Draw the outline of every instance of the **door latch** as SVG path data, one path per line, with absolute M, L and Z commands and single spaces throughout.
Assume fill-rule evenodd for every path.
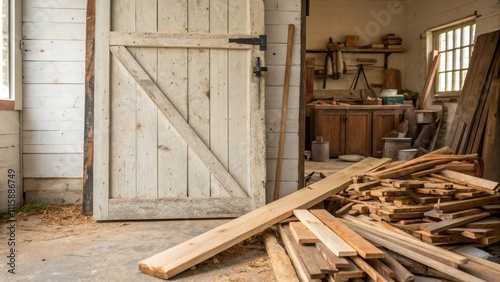
M 262 51 L 266 51 L 267 49 L 267 35 L 261 35 L 257 38 L 230 38 L 229 41 L 231 43 L 244 44 L 255 45 L 259 45 L 259 49 Z
M 258 77 L 260 77 L 262 72 L 264 72 L 268 71 L 268 68 L 263 66 L 261 66 L 260 59 L 260 57 L 256 57 L 255 63 L 255 67 L 253 69 L 253 73 Z

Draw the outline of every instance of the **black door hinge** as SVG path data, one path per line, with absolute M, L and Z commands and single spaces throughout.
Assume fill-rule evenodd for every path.
M 259 45 L 259 49 L 262 51 L 266 51 L 267 49 L 267 35 L 261 35 L 257 38 L 230 38 L 229 41 L 231 43 L 244 44 L 255 45 Z
M 268 68 L 263 66 L 261 66 L 260 59 L 260 57 L 256 57 L 255 63 L 255 67 L 253 69 L 253 73 L 258 77 L 260 77 L 262 72 L 264 72 L 268 71 Z

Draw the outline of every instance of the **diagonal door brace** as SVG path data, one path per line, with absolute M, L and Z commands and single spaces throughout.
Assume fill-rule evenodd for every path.
M 110 49 L 112 53 L 120 62 L 140 87 L 144 93 L 148 95 L 158 108 L 176 129 L 190 147 L 200 158 L 213 175 L 217 178 L 222 185 L 232 197 L 248 197 L 248 195 L 241 187 L 220 162 L 191 127 L 173 105 L 157 85 L 148 75 L 142 67 L 124 46 L 111 46 Z

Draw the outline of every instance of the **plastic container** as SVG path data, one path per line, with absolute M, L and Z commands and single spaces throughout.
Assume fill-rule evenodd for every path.
M 382 104 L 385 105 L 393 105 L 404 104 L 404 96 L 402 95 L 395 95 L 393 96 L 388 96 L 382 97 Z

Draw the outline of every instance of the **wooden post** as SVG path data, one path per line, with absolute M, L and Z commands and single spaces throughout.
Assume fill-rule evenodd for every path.
M 280 132 L 278 152 L 275 181 L 274 196 L 273 200 L 277 200 L 279 196 L 281 177 L 282 164 L 283 160 L 284 146 L 287 114 L 289 89 L 290 80 L 291 66 L 293 46 L 294 26 L 293 24 L 289 24 L 288 28 L 287 51 L 286 64 L 285 69 L 284 86 L 282 104 L 282 110 L 280 128 Z
M 95 0 L 88 0 L 87 5 L 86 41 L 85 95 L 85 119 L 84 142 L 84 161 L 83 184 L 83 209 L 82 211 L 84 215 L 93 215 L 93 153 L 94 143 L 93 139 L 94 135 L 94 66 L 95 61 L 94 56 L 95 30 Z

